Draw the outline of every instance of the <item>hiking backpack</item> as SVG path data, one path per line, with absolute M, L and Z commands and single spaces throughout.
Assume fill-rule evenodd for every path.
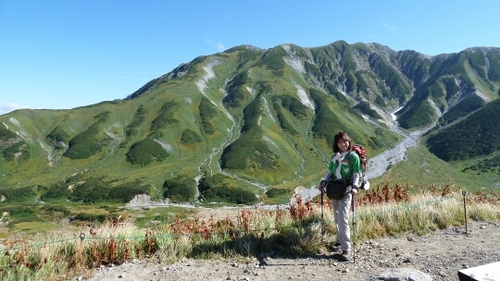
M 360 160 L 361 170 L 362 175 L 361 176 L 361 182 L 359 188 L 364 190 L 368 190 L 369 186 L 369 184 L 367 180 L 366 181 L 367 161 L 366 152 L 363 146 L 359 144 L 353 144 L 352 147 L 352 151 L 358 154 Z M 352 169 L 352 161 L 350 156 L 348 159 L 349 163 L 349 165 Z

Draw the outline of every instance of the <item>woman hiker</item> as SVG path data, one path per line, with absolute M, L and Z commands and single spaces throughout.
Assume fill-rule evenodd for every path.
M 332 196 L 327 189 L 328 198 L 332 199 L 333 211 L 337 236 L 336 244 L 342 252 L 339 258 L 342 261 L 350 261 L 351 247 L 350 230 L 348 221 L 353 195 L 357 193 L 359 189 L 361 177 L 361 166 L 359 156 L 351 150 L 352 146 L 350 137 L 344 131 L 338 131 L 334 137 L 334 141 L 332 146 L 334 154 L 328 168 L 328 172 L 324 179 L 321 181 L 320 188 L 324 192 L 330 180 L 342 183 L 348 189 L 340 195 L 336 196 Z

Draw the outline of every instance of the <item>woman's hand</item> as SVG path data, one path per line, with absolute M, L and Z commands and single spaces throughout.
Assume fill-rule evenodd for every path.
M 326 189 L 326 182 L 325 180 L 321 180 L 320 185 L 319 184 L 318 189 L 322 192 L 324 192 Z
M 351 194 L 352 193 L 354 195 L 358 193 L 359 189 L 357 186 L 352 186 Z

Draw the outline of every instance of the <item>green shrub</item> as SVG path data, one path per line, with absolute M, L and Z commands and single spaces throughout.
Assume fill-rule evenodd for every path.
M 299 133 L 294 127 L 287 119 L 285 115 L 282 111 L 281 108 L 276 108 L 278 120 L 279 122 L 282 129 L 283 127 L 283 130 L 288 132 L 293 135 L 299 135 Z
M 226 181 L 227 177 L 221 174 L 216 174 L 212 176 L 209 176 L 205 175 L 199 180 L 198 189 L 200 193 L 202 193 L 207 190 L 213 187 L 222 185 Z
M 382 118 L 375 110 L 371 109 L 370 105 L 368 102 L 364 101 L 360 102 L 353 108 L 360 110 L 363 113 L 375 119 L 382 119 Z
M 333 139 L 334 133 L 332 133 L 331 128 L 342 128 L 342 124 L 339 120 L 337 116 L 331 111 L 327 105 L 327 101 L 325 95 L 318 91 L 314 89 L 310 89 L 310 95 L 316 105 L 316 117 L 314 120 L 313 128 L 312 129 L 316 137 L 322 138 L 326 140 L 326 142 L 330 144 L 333 143 Z
M 144 108 L 144 105 L 141 105 L 137 110 L 134 115 L 134 118 L 131 123 L 126 126 L 125 129 L 125 133 L 127 137 L 135 136 L 137 133 L 137 129 L 145 120 L 145 116 L 147 112 Z
M 346 87 L 346 92 L 353 92 L 357 91 L 356 84 L 357 86 L 357 80 L 356 76 L 353 72 L 352 70 L 348 70 L 341 76 L 344 81 L 344 83 Z
M 109 199 L 121 202 L 126 203 L 130 202 L 137 194 L 143 194 L 148 193 L 145 187 L 141 186 L 140 181 L 135 181 L 130 183 L 126 183 L 113 187 L 109 192 Z
M 289 195 L 290 192 L 288 190 L 280 188 L 271 188 L 265 192 L 266 196 L 270 198 L 275 198 L 280 197 L 285 195 Z
M 0 212 L 8 212 L 10 216 L 15 216 L 32 215 L 36 212 L 35 211 L 33 207 L 26 206 L 20 205 L 10 205 L 8 206 L 2 207 L 0 208 Z
M 402 114 L 398 120 L 401 126 L 406 129 L 421 127 L 431 124 L 436 117 L 436 114 L 434 109 L 429 102 L 430 101 L 425 100 L 409 110 Z
M 108 121 L 111 114 L 111 112 L 109 111 L 104 111 L 94 116 L 94 119 L 96 119 L 96 124 L 103 124 L 107 122 Z
M 45 212 L 52 215 L 55 213 L 60 213 L 65 216 L 69 216 L 71 214 L 70 210 L 63 206 L 55 206 L 49 205 L 45 205 L 41 207 L 41 211 Z
M 70 137 L 60 126 L 56 126 L 46 137 L 47 139 L 52 145 L 54 147 L 57 149 L 62 149 L 65 147 L 61 144 L 63 143 L 67 143 Z
M 215 133 L 215 129 L 212 123 L 212 121 L 217 115 L 218 117 L 219 110 L 212 103 L 206 97 L 202 97 L 199 107 L 201 122 L 202 120 L 202 125 L 204 132 L 208 134 L 212 134 Z
M 430 135 L 427 140 L 426 144 L 430 151 L 438 157 L 446 161 L 464 160 L 470 158 L 489 154 L 500 150 L 500 122 L 485 122 L 485 120 L 499 120 L 500 116 L 498 109 L 500 105 L 500 99 L 496 99 L 482 107 L 481 109 L 468 116 L 468 118 L 452 126 L 447 127 L 434 134 Z M 474 143 L 474 145 L 469 144 Z
M 69 146 L 68 150 L 63 155 L 72 159 L 84 159 L 88 158 L 102 150 L 103 146 L 107 145 L 111 141 L 111 137 L 105 137 L 101 139 L 98 137 L 100 133 L 99 125 L 105 123 L 109 118 L 111 114 L 109 111 L 105 111 L 94 116 L 96 122 L 84 131 L 79 134 L 69 141 Z
M 293 116 L 297 118 L 302 120 L 306 118 L 307 116 L 307 108 L 300 100 L 295 97 L 289 96 L 290 95 L 285 95 L 280 97 L 281 103 L 282 106 L 293 114 Z
M 224 97 L 223 102 L 228 105 L 227 106 L 235 108 L 242 106 L 244 102 L 248 101 L 251 95 L 244 87 L 236 87 L 234 88 L 228 88 L 227 93 L 228 94 Z
M 43 219 L 40 218 L 36 215 L 32 216 L 28 216 L 20 218 L 15 219 L 14 221 L 9 224 L 9 228 L 11 228 L 15 226 L 17 224 L 24 223 L 39 222 L 43 222 Z M 28 229 L 22 229 L 25 230 L 30 230 Z
M 483 172 L 481 173 L 496 172 L 500 172 L 500 155 L 498 155 L 493 157 L 478 161 L 474 164 L 467 167 L 462 170 L 462 172 L 465 172 L 469 170 Z
M 391 132 L 380 127 L 376 127 L 374 131 L 374 136 L 371 136 L 368 142 L 370 147 L 376 150 L 386 150 L 391 148 L 395 146 L 401 139 L 398 135 L 391 134 Z
M 165 103 L 162 107 L 157 113 L 157 117 L 152 121 L 151 126 L 151 131 L 155 131 L 169 124 L 176 124 L 180 121 L 176 119 L 175 118 L 175 114 L 179 108 L 179 104 L 177 102 L 173 101 L 168 101 L 170 102 Z
M 20 155 L 20 159 L 23 160 L 29 159 L 31 154 L 30 154 L 28 145 L 22 141 L 20 140 L 16 142 L 5 148 L 4 148 L 2 152 L 4 157 L 7 161 L 14 161 L 18 155 Z
M 239 204 L 253 204 L 258 202 L 257 196 L 251 192 L 247 190 L 240 188 L 233 187 L 226 183 L 226 176 L 221 174 L 217 174 L 212 177 L 205 175 L 199 182 L 198 189 L 200 192 L 200 199 L 210 202 L 221 202 Z
M 0 190 L 0 194 L 4 195 L 7 199 L 6 198 L 6 202 L 12 203 L 13 202 L 23 202 L 28 201 L 35 198 L 36 195 L 31 186 L 27 186 L 29 187 L 16 188 L 12 188 L 4 189 Z
M 253 204 L 258 202 L 258 198 L 251 192 L 247 190 L 241 188 L 233 187 L 231 184 L 231 179 L 221 174 L 216 174 L 211 177 L 205 175 L 199 182 L 198 189 L 200 192 L 200 196 L 199 198 L 209 202 L 221 202 L 239 204 Z
M 99 133 L 99 128 L 97 124 L 94 124 L 84 131 L 79 134 L 69 141 L 69 146 L 68 150 L 63 155 L 72 159 L 84 159 L 88 158 L 97 153 L 101 151 L 103 146 L 108 143 L 110 139 L 107 138 L 100 140 L 97 137 Z
M 36 207 L 32 206 L 22 205 L 12 205 L 1 208 L 0 209 L 1 214 L 5 213 L 6 211 L 9 215 L 10 220 L 11 218 L 11 222 L 9 222 L 8 227 L 11 228 L 16 224 L 24 222 L 26 222 L 41 221 L 41 220 L 38 216 L 38 212 L 36 211 Z
M 218 186 L 209 189 L 202 194 L 202 198 L 206 201 L 211 202 L 223 202 L 239 204 L 254 204 L 259 201 L 257 197 L 251 192 L 247 190 L 241 188 L 225 186 Z
M 85 203 L 96 203 L 100 201 L 107 201 L 109 198 L 109 194 L 110 188 L 108 184 L 103 182 L 97 178 L 89 178 L 82 184 L 74 188 L 74 190 L 70 196 L 69 195 L 69 200 L 74 201 L 81 201 Z
M 231 144 L 225 148 L 221 157 L 221 167 L 225 169 L 244 169 L 248 168 L 255 169 L 266 169 L 271 170 L 277 168 L 279 155 L 275 153 L 269 148 L 267 143 L 262 138 L 262 132 L 258 129 L 253 129 L 250 131 L 243 135 Z
M 29 159 L 30 155 L 28 148 L 29 148 L 27 144 L 21 139 L 11 130 L 7 129 L 6 125 L 2 123 L 0 126 L 0 148 L 3 148 L 2 153 L 4 157 L 7 161 L 12 161 L 16 159 L 17 155 L 21 154 L 21 159 Z
M 306 60 L 304 66 L 306 70 L 314 76 L 317 77 L 321 77 L 321 73 L 318 67 L 314 64 L 313 64 Z
M 366 72 L 356 72 L 355 74 L 357 78 L 356 87 L 356 93 L 358 94 L 361 92 L 368 92 L 368 91 L 370 88 L 365 76 Z
M 246 71 L 238 74 L 227 84 L 228 88 L 232 89 L 234 88 L 243 86 L 248 83 L 248 74 Z
M 210 120 L 202 119 L 202 123 L 203 131 L 207 134 L 211 135 L 215 133 L 216 131 L 216 129 L 213 124 Z
M 244 122 L 244 123 L 242 127 L 241 132 L 244 133 L 258 125 L 258 120 L 262 113 L 262 110 L 260 105 L 261 103 L 261 96 L 259 95 L 243 110 L 244 118 L 243 116 Z
M 95 214 L 83 213 L 79 213 L 72 219 L 76 221 L 93 222 L 103 223 L 107 220 L 110 219 L 110 216 L 106 214 Z
M 348 105 L 352 104 L 351 103 L 349 99 L 337 89 L 335 85 L 329 82 L 327 82 L 325 87 L 329 94 L 333 96 L 335 99 L 341 103 Z
M 272 151 L 267 145 L 264 141 L 258 141 L 259 145 L 256 147 L 255 151 L 248 160 L 251 160 L 250 164 L 250 168 L 257 169 L 261 169 L 272 170 L 277 168 L 280 156 Z
M 43 201 L 49 201 L 52 199 L 54 199 L 67 198 L 71 193 L 69 189 L 67 184 L 65 182 L 62 182 L 54 184 L 51 187 L 46 190 L 46 192 L 41 195 L 40 199 Z
M 153 162 L 160 162 L 164 160 L 169 157 L 169 153 L 157 142 L 150 138 L 146 138 L 132 145 L 129 151 L 126 153 L 127 161 L 134 165 L 139 165 L 144 166 L 152 163 Z
M 181 142 L 185 144 L 190 144 L 197 143 L 202 141 L 201 136 L 195 132 L 189 129 L 185 129 L 187 130 L 184 130 L 181 136 Z
M 477 95 L 473 94 L 464 99 L 460 102 L 454 106 L 439 119 L 445 124 L 452 122 L 461 117 L 463 117 L 472 112 L 482 107 L 486 102 L 482 98 Z
M 16 139 L 17 137 L 16 133 L 8 129 L 4 123 L 1 123 L 0 128 L 0 140 L 4 141 L 8 141 L 10 139 Z
M 239 74 L 236 79 L 235 77 L 234 83 L 229 82 L 226 88 L 227 94 L 222 101 L 229 107 L 235 108 L 236 107 L 240 107 L 246 103 L 251 99 L 252 95 L 246 88 L 244 84 L 242 84 L 247 78 L 246 74 L 240 74 L 245 78 L 240 78 Z M 254 90 L 258 93 L 257 95 L 267 91 L 268 93 L 270 90 L 270 86 L 263 82 L 257 82 L 254 86 Z
M 195 184 L 194 179 L 190 177 L 185 177 L 179 176 L 173 179 L 166 180 L 163 185 L 164 194 L 163 192 L 164 198 L 169 198 L 173 202 L 189 202 L 194 200 L 196 195 Z
M 412 90 L 409 85 L 410 84 L 405 82 L 402 75 L 400 75 L 399 70 L 396 70 L 392 65 L 387 63 L 385 57 L 377 56 L 373 56 L 370 60 L 370 65 L 372 70 L 376 72 L 379 79 L 385 82 L 385 84 L 390 90 L 383 89 L 383 97 L 398 98 L 402 96 L 410 94 Z M 359 76 L 368 77 L 367 73 Z M 384 101 L 381 105 L 385 105 Z M 386 87 L 382 87 L 384 88 L 378 90 L 381 90 Z M 378 101 L 381 102 L 381 100 Z
M 344 52 L 346 53 L 343 54 L 345 54 L 343 58 L 340 62 L 340 64 L 342 67 L 344 71 L 351 71 L 355 70 L 356 66 L 356 63 L 351 53 Z
M 383 107 L 387 106 L 386 102 L 384 98 L 380 96 L 376 96 L 375 101 L 374 101 L 376 105 L 381 106 L 379 107 Z

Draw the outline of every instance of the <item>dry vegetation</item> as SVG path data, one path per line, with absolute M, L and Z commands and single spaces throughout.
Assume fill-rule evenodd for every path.
M 93 229 L 84 228 L 72 234 L 64 233 L 41 233 L 32 237 L 19 236 L 7 238 L 0 246 L 0 280 L 67 279 L 88 269 L 103 265 L 120 264 L 135 259 L 153 259 L 163 263 L 171 263 L 186 257 L 193 258 L 259 257 L 272 255 L 278 257 L 307 257 L 333 245 L 335 238 L 335 229 L 332 215 L 330 211 L 331 203 L 325 200 L 323 206 L 320 199 L 304 202 L 300 198 L 296 198 L 296 204 L 285 209 L 267 210 L 257 208 L 253 209 L 241 209 L 235 218 L 196 217 L 183 220 L 179 218 L 172 224 L 159 224 L 152 228 L 140 229 L 130 222 L 116 220 L 107 222 Z M 428 191 L 417 194 L 412 193 L 409 186 L 396 184 L 392 189 L 387 185 L 373 189 L 360 196 L 356 196 L 355 224 L 352 230 L 353 240 L 358 241 L 400 234 L 409 231 L 421 234 L 434 230 L 464 224 L 466 219 L 483 220 L 500 220 L 500 197 L 495 195 L 475 194 L 464 194 L 450 186 L 439 187 L 431 186 Z

